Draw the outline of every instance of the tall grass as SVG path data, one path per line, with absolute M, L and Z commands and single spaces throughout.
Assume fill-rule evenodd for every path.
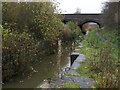
M 95 84 L 97 88 L 118 88 L 118 73 L 119 75 L 118 70 L 119 63 L 118 52 L 118 48 L 114 47 L 113 47 L 107 43 L 101 40 L 97 37 L 95 33 L 96 33 L 96 30 L 93 31 L 92 30 L 86 38 L 86 41 L 82 42 L 84 43 L 84 47 L 83 48 L 82 47 L 80 52 L 84 53 L 90 64 L 88 64 L 89 66 L 88 65 L 89 69 L 89 72 L 93 72 L 91 73 L 96 74 L 94 78 L 97 82 L 96 84 Z
M 119 43 L 120 38 L 118 32 L 120 30 L 115 29 L 111 30 L 112 29 L 106 30 L 102 29 L 104 30 L 100 30 L 99 32 L 102 36 L 103 37 L 112 43 L 118 45 L 120 45 L 120 41 Z M 106 34 L 106 32 L 107 32 L 107 33 Z

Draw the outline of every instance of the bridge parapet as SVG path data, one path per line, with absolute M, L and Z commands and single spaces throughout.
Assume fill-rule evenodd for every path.
M 64 17 L 64 19 L 71 18 L 101 18 L 102 14 L 62 14 Z

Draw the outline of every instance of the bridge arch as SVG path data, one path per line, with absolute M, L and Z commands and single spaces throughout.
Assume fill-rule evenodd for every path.
M 66 20 L 63 20 L 61 21 L 65 24 L 70 21 Z
M 101 23 L 99 21 L 93 20 L 86 20 L 78 24 L 78 25 L 82 31 L 83 29 L 83 25 L 90 22 L 95 23 L 99 26 L 100 29 L 101 27 Z

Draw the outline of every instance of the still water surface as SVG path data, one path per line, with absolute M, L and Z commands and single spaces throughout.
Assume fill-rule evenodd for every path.
M 49 78 L 53 78 L 57 76 L 58 76 L 59 72 L 63 70 L 64 68 L 69 66 L 70 64 L 70 58 L 69 58 L 71 51 L 69 50 L 64 50 L 66 49 L 62 50 L 62 52 L 52 55 L 44 57 L 41 61 L 40 59 L 40 62 L 35 65 L 34 66 L 34 70 L 37 71 L 33 73 L 28 76 L 20 77 L 20 76 L 15 78 L 14 80 L 10 81 L 3 85 L 3 88 L 34 88 L 38 86 L 43 80 Z

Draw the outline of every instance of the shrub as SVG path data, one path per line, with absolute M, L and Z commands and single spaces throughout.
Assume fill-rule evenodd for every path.
M 67 26 L 72 30 L 74 30 L 76 26 L 74 22 L 70 21 L 68 23 L 67 21 Z
M 64 29 L 62 31 L 62 37 L 63 41 L 66 40 L 71 40 L 71 29 L 66 25 L 64 25 Z
M 32 45 L 34 45 L 34 41 L 30 34 L 28 34 L 24 32 L 20 34 L 17 32 L 12 32 L 12 31 L 7 29 L 6 31 L 4 28 L 3 32 L 2 37 L 3 35 L 3 48 L 2 46 L 3 52 L 2 61 L 3 69 L 2 67 L 3 71 L 3 81 L 6 80 L 7 80 L 12 77 L 12 76 L 17 75 L 26 71 L 27 70 L 29 70 L 26 68 L 30 68 L 27 66 L 32 64 L 30 64 L 33 60 L 34 57 L 35 59 L 35 55 L 36 51 Z
M 36 63 L 38 59 L 35 59 L 42 55 L 48 54 L 52 54 L 55 52 L 57 45 L 57 41 L 61 36 L 61 31 L 63 27 L 63 25 L 60 18 L 57 18 L 61 16 L 62 15 L 54 14 L 54 13 L 56 9 L 56 5 L 54 3 L 50 2 L 31 2 L 18 2 L 20 3 L 14 2 L 3 2 L 2 5 L 3 5 L 2 10 L 3 15 L 2 15 L 3 37 L 3 48 L 2 46 L 3 52 L 3 57 L 2 55 L 3 61 L 3 81 L 8 80 L 12 77 L 16 75 L 22 74 L 30 70 L 30 68 L 31 64 Z
M 76 26 L 74 22 L 71 21 L 67 22 L 67 23 L 64 28 L 64 32 L 63 33 L 64 37 L 68 37 L 69 39 L 70 40 L 74 42 L 76 42 L 76 40 L 82 40 L 83 38 L 83 37 L 82 33 L 80 29 L 77 25 Z M 67 25 L 67 26 L 66 27 L 66 25 Z
M 50 45 L 54 45 L 58 39 L 61 33 L 60 33 L 63 27 L 63 25 L 60 18 L 57 18 L 61 16 L 62 15 L 54 14 L 54 13 L 56 9 L 52 2 L 38 2 L 40 3 L 33 2 L 35 3 L 27 2 L 28 3 L 22 2 L 18 3 L 14 2 L 4 2 L 3 5 L 3 28 L 6 29 L 10 28 L 13 31 L 17 31 L 21 33 L 24 32 L 30 33 L 35 38 L 39 40 L 41 40 L 50 41 Z M 12 14 L 9 14 L 10 13 Z

